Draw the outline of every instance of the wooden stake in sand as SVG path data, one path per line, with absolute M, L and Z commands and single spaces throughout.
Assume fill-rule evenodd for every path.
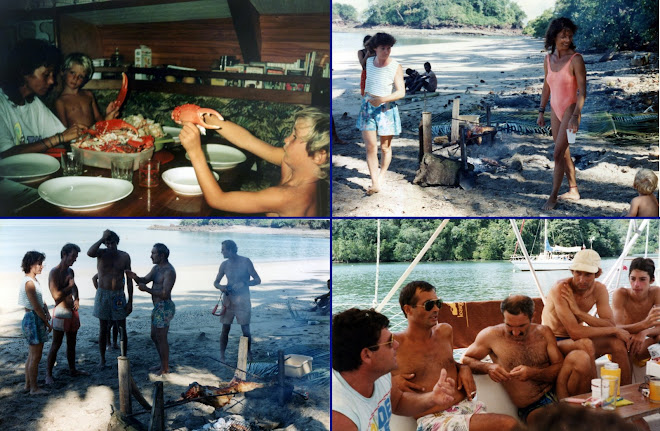
M 163 382 L 158 381 L 154 383 L 153 398 L 153 406 L 151 412 L 151 418 L 149 427 L 147 431 L 165 431 L 164 397 L 163 390 Z
M 423 152 L 424 154 L 432 152 L 432 125 L 431 112 L 423 112 L 422 115 L 423 137 Z
M 460 99 L 455 98 L 453 101 L 452 114 L 451 133 L 450 142 L 455 143 L 459 138 L 459 128 L 460 122 L 459 118 L 460 110 Z
M 130 366 L 128 358 L 124 356 L 119 356 L 118 359 L 119 398 L 121 413 L 127 415 L 132 414 L 131 397 L 131 383 Z
M 247 368 L 248 342 L 249 341 L 247 337 L 241 336 L 239 341 L 238 356 L 237 367 L 234 376 L 236 378 L 245 381 L 247 376 L 245 371 Z

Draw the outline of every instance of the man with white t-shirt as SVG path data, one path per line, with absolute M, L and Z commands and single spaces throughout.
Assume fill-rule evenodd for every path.
M 18 42 L 9 54 L 3 66 L 3 73 L 0 82 L 0 158 L 22 153 L 44 152 L 53 147 L 77 138 L 85 127 L 78 124 L 66 129 L 59 120 L 38 98 L 45 96 L 55 83 L 55 75 L 58 71 L 61 53 L 57 48 L 42 40 L 26 39 Z
M 352 308 L 334 316 L 332 329 L 333 333 L 332 348 L 333 361 L 332 390 L 332 429 L 352 431 L 390 430 L 390 422 L 392 414 L 411 416 L 417 415 L 434 406 L 448 407 L 453 404 L 452 394 L 455 383 L 453 379 L 447 377 L 446 369 L 441 371 L 439 378 L 432 391 L 423 394 L 411 392 L 403 392 L 392 384 L 391 371 L 397 368 L 396 353 L 398 343 L 388 329 L 389 321 L 387 317 L 373 310 L 363 310 Z

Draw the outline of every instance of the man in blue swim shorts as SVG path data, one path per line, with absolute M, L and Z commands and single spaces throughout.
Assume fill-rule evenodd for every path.
M 139 290 L 150 293 L 154 306 L 151 317 L 151 337 L 159 354 L 160 365 L 151 369 L 160 375 L 169 373 L 169 346 L 167 338 L 170 323 L 175 313 L 175 306 L 171 298 L 171 292 L 176 280 L 176 271 L 169 261 L 169 249 L 163 244 L 157 243 L 152 247 L 151 256 L 154 267 L 145 277 L 139 277 L 133 272 L 127 269 L 126 276 L 137 283 Z M 152 282 L 151 289 L 145 285 Z
M 589 391 L 591 374 L 591 360 L 586 352 L 579 350 L 572 351 L 564 358 L 558 347 L 552 332 L 548 327 L 531 322 L 534 311 L 534 301 L 527 296 L 514 295 L 505 299 L 501 304 L 504 323 L 483 329 L 464 353 L 462 362 L 467 365 L 476 373 L 489 375 L 492 380 L 502 384 L 514 405 L 518 408 L 518 416 L 523 422 L 532 424 L 543 415 L 543 407 L 556 403 L 560 399 Z M 493 362 L 482 361 L 488 354 Z

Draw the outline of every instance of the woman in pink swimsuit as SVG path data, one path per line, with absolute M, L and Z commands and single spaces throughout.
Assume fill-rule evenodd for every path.
M 545 127 L 544 111 L 548 100 L 552 94 L 551 105 L 552 110 L 551 119 L 552 134 L 555 144 L 553 157 L 555 161 L 552 192 L 542 209 L 547 210 L 553 209 L 560 199 L 578 200 L 580 196 L 577 187 L 574 163 L 571 158 L 566 130 L 578 131 L 581 118 L 581 111 L 584 105 L 586 94 L 586 70 L 582 56 L 574 51 L 573 36 L 578 27 L 570 20 L 564 17 L 555 19 L 550 23 L 545 36 L 545 48 L 550 52 L 544 60 L 545 79 L 537 124 Z M 568 181 L 569 188 L 568 192 L 558 196 L 559 191 L 564 175 Z

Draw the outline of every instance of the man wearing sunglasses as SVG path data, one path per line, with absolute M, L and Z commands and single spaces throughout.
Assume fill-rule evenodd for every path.
M 483 329 L 464 353 L 462 362 L 470 367 L 474 373 L 488 374 L 493 381 L 501 383 L 518 409 L 519 418 L 530 425 L 537 422 L 545 412 L 543 408 L 569 396 L 588 392 L 590 387 L 591 367 L 590 356 L 583 350 L 574 350 L 564 358 L 559 349 L 553 333 L 548 327 L 533 323 L 534 303 L 530 297 L 522 295 L 513 295 L 502 301 L 500 309 L 503 315 L 504 323 Z M 481 362 L 488 354 L 493 362 Z
M 389 318 L 373 310 L 362 310 L 353 308 L 334 315 L 332 326 L 333 337 L 332 342 L 333 367 L 332 384 L 332 428 L 336 430 L 349 431 L 361 431 L 390 430 L 390 420 L 393 413 L 405 416 L 415 416 L 432 407 L 446 408 L 452 405 L 454 381 L 447 377 L 447 373 L 444 369 L 438 374 L 426 393 L 403 392 L 392 384 L 391 371 L 397 368 L 397 353 L 398 343 L 388 328 Z
M 456 363 L 453 357 L 453 331 L 451 325 L 437 322 L 439 309 L 443 302 L 437 297 L 435 287 L 424 281 L 412 281 L 402 289 L 399 298 L 401 308 L 408 322 L 408 326 L 403 332 L 395 334 L 394 340 L 400 344 L 398 355 L 399 368 L 394 372 L 394 385 L 405 391 L 420 393 L 428 392 L 440 373 L 446 370 L 447 380 L 452 382 L 452 402 L 447 406 L 434 406 L 416 415 L 418 431 L 447 431 L 456 429 L 474 431 L 503 431 L 520 429 L 520 425 L 516 419 L 507 415 L 485 413 L 485 404 L 472 400 L 477 391 L 470 367 Z

